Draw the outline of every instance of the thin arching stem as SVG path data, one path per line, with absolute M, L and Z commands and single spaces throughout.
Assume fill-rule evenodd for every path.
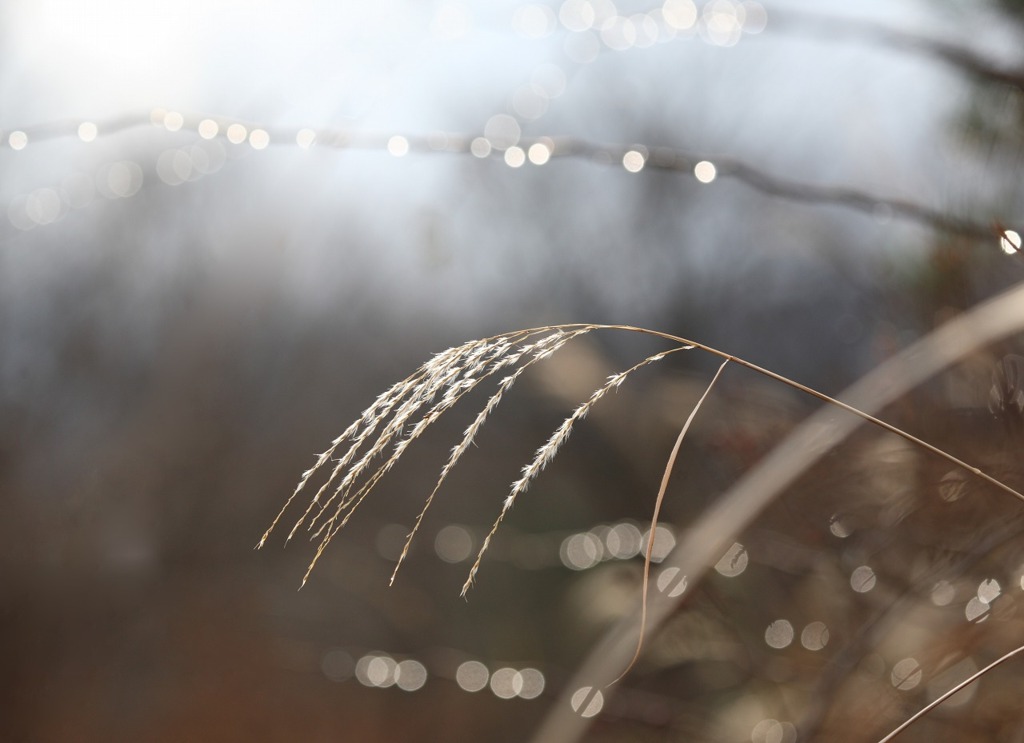
M 800 383 L 745 360 L 704 344 L 669 334 L 628 325 L 611 325 L 602 327 L 621 329 L 646 334 L 699 348 L 709 353 L 742 366 L 811 396 L 861 418 L 922 448 L 967 471 L 986 482 L 1024 502 L 1024 495 L 1001 481 L 941 449 L 901 429 L 857 408 Z
M 947 691 L 906 720 L 877 743 L 888 743 L 909 726 L 949 698 L 974 682 L 1001 664 L 1024 651 L 1024 644 L 1006 654 Z
M 827 452 L 851 435 L 864 420 L 890 430 L 870 414 L 851 409 L 855 416 L 834 417 L 831 397 L 815 394 L 830 403 L 807 418 L 702 513 L 663 563 L 687 577 L 690 588 L 685 592 L 665 592 L 652 595 L 647 618 L 649 629 L 661 626 L 680 603 L 702 579 L 726 546 L 793 482 Z M 875 414 L 916 386 L 974 351 L 1024 329 L 1024 285 L 1019 285 L 957 317 L 884 362 L 843 393 L 850 404 L 839 404 L 843 408 L 858 408 Z M 614 678 L 633 653 L 639 609 L 620 620 L 591 651 L 574 674 L 565 683 L 563 692 L 531 739 L 532 743 L 573 743 L 580 740 L 592 720 L 577 713 L 573 705 L 574 695 L 604 686 L 604 680 Z M 611 695 L 616 687 L 606 689 L 605 695 Z
M 679 433 L 666 464 L 652 514 L 651 523 L 645 557 L 641 593 L 641 613 L 636 650 L 632 658 L 622 672 L 612 683 L 616 683 L 626 676 L 638 660 L 644 645 L 648 598 L 648 592 L 655 534 L 662 504 L 681 445 L 697 413 L 730 360 L 726 359 L 722 363 L 709 384 L 695 405 Z

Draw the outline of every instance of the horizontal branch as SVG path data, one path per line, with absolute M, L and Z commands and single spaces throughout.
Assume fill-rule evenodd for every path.
M 872 214 L 882 213 L 939 231 L 979 240 L 1000 238 L 1002 227 L 950 214 L 923 204 L 849 187 L 794 180 L 775 175 L 734 157 L 689 152 L 680 148 L 634 144 L 600 143 L 580 138 L 561 136 L 540 136 L 521 140 L 515 145 L 501 148 L 481 135 L 439 132 L 422 135 L 409 135 L 337 128 L 306 128 L 260 125 L 223 116 L 175 113 L 157 109 L 153 113 L 117 117 L 89 124 L 93 136 L 109 136 L 135 127 L 154 126 L 171 134 L 185 132 L 206 140 L 224 140 L 229 147 L 248 147 L 261 150 L 269 146 L 318 147 L 388 152 L 395 156 L 417 153 L 466 155 L 480 159 L 502 160 L 512 167 L 538 167 L 558 158 L 583 159 L 636 173 L 646 169 L 677 173 L 708 183 L 720 178 L 733 179 L 769 196 L 805 204 L 827 204 Z M 82 122 L 66 120 L 6 132 L 10 148 L 21 151 L 42 141 L 82 136 Z
M 891 28 L 875 22 L 851 18 L 843 18 L 814 12 L 772 11 L 770 29 L 775 32 L 791 33 L 824 41 L 848 39 L 882 45 L 898 50 L 926 54 L 968 74 L 978 80 L 1002 84 L 1024 91 L 1024 66 L 1004 66 L 995 61 L 957 43 Z

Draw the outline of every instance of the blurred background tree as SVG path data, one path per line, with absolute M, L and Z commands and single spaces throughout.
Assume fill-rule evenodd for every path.
M 691 336 L 833 394 L 939 322 L 1020 280 L 1022 73 L 1020 2 L 791 3 L 636 1 L 224 4 L 95 3 L 87 10 L 54 0 L 0 7 L 0 205 L 0 464 L 3 657 L 9 660 L 0 731 L 4 740 L 526 740 L 599 633 L 638 602 L 641 535 L 674 437 L 715 366 L 695 353 L 646 369 L 597 407 L 501 530 L 468 603 L 457 597 L 472 555 L 519 468 L 564 416 L 606 377 L 658 348 L 652 342 L 609 335 L 579 340 L 526 376 L 446 484 L 395 587 L 386 586 L 401 541 L 474 407 L 459 410 L 409 452 L 297 592 L 312 551 L 302 543 L 251 551 L 314 454 L 386 388 L 434 352 L 472 337 L 550 322 L 628 322 Z M 1021 642 L 1019 507 L 900 441 L 867 430 L 825 460 L 760 519 L 650 645 L 621 691 L 595 718 L 591 740 L 875 740 L 934 696 Z M 669 541 L 814 407 L 809 399 L 732 368 L 705 406 L 683 450 L 662 516 Z M 1017 342 L 980 354 L 887 411 L 885 418 L 1021 487 L 1019 431 L 989 411 L 993 368 Z M 1017 668 L 1009 665 L 933 713 L 904 739 L 1022 740 Z

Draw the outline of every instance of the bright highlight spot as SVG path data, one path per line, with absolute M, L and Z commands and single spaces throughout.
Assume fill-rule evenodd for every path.
M 839 538 L 846 538 L 850 536 L 852 532 L 852 530 L 844 520 L 841 514 L 836 513 L 830 518 L 829 529 L 832 534 Z
M 184 121 L 182 114 L 178 112 L 170 111 L 165 114 L 163 118 L 163 124 L 166 129 L 173 132 L 178 131 L 182 128 Z
M 571 704 L 574 711 L 584 718 L 589 718 L 598 715 L 603 707 L 603 695 L 600 690 L 594 688 L 589 686 L 585 686 L 577 690 L 571 697 Z
M 717 170 L 713 163 L 705 160 L 697 163 L 694 168 L 694 174 L 698 181 L 705 184 L 711 183 L 717 177 Z
M 990 604 L 996 598 L 1001 594 L 1001 587 L 998 581 L 994 579 L 989 579 L 982 582 L 979 586 L 977 592 L 977 596 L 979 600 L 986 604 Z
M 589 532 L 584 532 L 571 535 L 563 540 L 559 552 L 562 564 L 573 570 L 584 570 L 592 567 L 602 561 L 604 549 L 602 542 L 597 536 Z
M 228 126 L 226 132 L 226 136 L 229 142 L 233 144 L 241 144 L 246 140 L 248 132 L 244 126 L 238 123 L 235 123 Z
M 490 684 L 491 691 L 496 696 L 502 699 L 510 699 L 518 695 L 522 687 L 522 679 L 518 671 L 509 667 L 503 667 L 498 669 L 491 675 Z
M 760 33 L 767 27 L 767 10 L 758 2 L 748 1 L 742 3 L 742 7 L 745 17 L 743 23 L 743 32 L 752 35 Z
M 967 604 L 965 608 L 965 613 L 966 619 L 970 622 L 979 623 L 984 621 L 988 618 L 990 610 L 989 604 L 983 601 L 978 597 L 973 597 Z
M 666 0 L 662 7 L 662 15 L 665 21 L 671 28 L 682 31 L 691 29 L 697 21 L 698 13 L 696 6 L 691 0 Z
M 256 150 L 263 150 L 269 145 L 270 141 L 269 133 L 262 129 L 255 129 L 248 135 L 249 143 L 252 148 Z
M 401 157 L 407 155 L 410 148 L 408 140 L 404 136 L 396 135 L 388 139 L 387 148 L 389 153 L 396 157 Z
M 95 123 L 89 122 L 82 122 L 77 129 L 77 133 L 80 140 L 84 142 L 91 142 L 95 140 L 98 134 L 98 129 Z
M 521 686 L 518 696 L 523 699 L 533 699 L 539 696 L 543 691 L 545 687 L 545 678 L 542 672 L 533 668 L 525 668 L 519 671 Z
M 517 144 L 521 135 L 521 129 L 517 119 L 507 114 L 496 114 L 488 119 L 484 127 L 484 135 L 493 147 L 503 150 Z
M 679 577 L 681 571 L 676 567 L 669 567 L 659 573 L 656 583 L 659 591 L 667 593 L 669 597 L 676 597 L 682 594 L 686 589 L 688 585 L 688 581 L 686 576 Z
M 8 143 L 12 150 L 20 150 L 24 149 L 28 142 L 28 137 L 26 133 L 20 130 L 16 130 L 11 132 L 8 138 Z
M 512 146 L 505 151 L 504 158 L 507 165 L 514 168 L 521 167 L 526 161 L 526 154 L 523 149 L 517 146 Z
M 477 692 L 487 687 L 490 675 L 486 666 L 478 661 L 472 660 L 461 663 L 456 671 L 456 681 L 460 688 L 468 692 Z
M 749 562 L 749 557 L 744 547 L 738 543 L 734 543 L 720 560 L 715 564 L 715 570 L 720 574 L 726 577 L 736 577 L 744 572 Z
M 314 131 L 308 128 L 304 128 L 299 130 L 296 136 L 296 142 L 298 146 L 304 149 L 307 149 L 312 146 L 316 139 L 316 135 Z
M 743 6 L 733 0 L 712 0 L 703 6 L 701 32 L 706 41 L 719 46 L 733 46 L 738 42 L 742 31 L 745 18 L 745 11 Z
M 546 164 L 550 160 L 551 154 L 551 149 L 545 143 L 535 143 L 529 147 L 528 156 L 531 163 L 538 166 Z
M 807 625 L 801 633 L 801 645 L 805 648 L 812 651 L 817 651 L 823 649 L 827 644 L 829 640 L 829 631 L 827 627 L 823 622 L 816 621 Z
M 851 575 L 850 582 L 851 588 L 858 593 L 865 593 L 873 589 L 876 583 L 876 576 L 871 568 L 867 566 L 860 566 L 854 570 Z
M 629 559 L 639 554 L 641 546 L 642 535 L 640 531 L 635 525 L 628 523 L 619 523 L 612 527 L 604 537 L 606 548 L 611 556 L 618 559 Z
M 792 642 L 794 638 L 794 629 L 791 623 L 784 619 L 779 619 L 771 623 L 766 630 L 765 635 L 765 642 L 771 647 L 777 649 L 782 649 L 789 646 Z
M 207 140 L 213 139 L 219 132 L 219 126 L 216 121 L 209 119 L 204 119 L 199 124 L 197 128 L 200 137 Z
M 1021 236 L 1018 232 L 1011 230 L 1005 230 L 1000 237 L 1000 248 L 1007 254 L 1011 254 L 1020 253 L 1022 246 L 1022 240 Z
M 485 158 L 489 156 L 492 150 L 491 143 L 484 137 L 478 137 L 473 139 L 470 145 L 470 152 L 476 157 L 481 158 Z
M 645 158 L 643 154 L 636 150 L 630 150 L 624 154 L 622 161 L 625 169 L 632 173 L 636 173 L 643 169 L 645 162 Z
M 797 738 L 795 725 L 769 718 L 762 720 L 755 725 L 751 732 L 751 743 L 795 743 Z
M 390 657 L 384 654 L 369 654 L 364 656 L 356 663 L 355 674 L 358 681 L 365 686 L 381 688 L 386 688 L 395 684 L 395 671 L 398 664 Z
M 418 661 L 414 660 L 403 660 L 396 665 L 394 672 L 395 684 L 402 690 L 411 692 L 416 691 L 423 687 L 427 679 L 427 671 L 424 665 Z
M 658 525 L 655 530 L 653 541 L 653 547 L 651 556 L 652 562 L 661 562 L 671 551 L 675 546 L 675 537 L 670 529 L 662 525 Z M 645 554 L 650 539 L 649 530 L 642 535 L 642 550 Z
M 893 686 L 898 690 L 905 691 L 913 689 L 921 682 L 923 674 L 919 664 L 914 658 L 905 658 L 895 664 L 890 675 L 890 679 Z
M 945 606 L 951 603 L 955 596 L 955 589 L 953 585 L 947 581 L 943 580 L 936 583 L 933 587 L 930 598 L 933 604 L 937 606 Z
M 435 552 L 440 559 L 448 563 L 458 563 L 466 560 L 471 556 L 474 542 L 470 532 L 464 527 L 460 525 L 448 525 L 439 530 L 434 543 Z

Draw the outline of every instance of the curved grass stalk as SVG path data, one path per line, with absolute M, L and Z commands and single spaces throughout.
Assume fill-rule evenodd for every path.
M 687 418 L 677 437 L 667 461 L 653 508 L 647 548 L 645 552 L 641 591 L 641 610 L 636 647 L 633 656 L 619 675 L 612 683 L 617 683 L 628 674 L 640 657 L 644 645 L 650 575 L 655 533 L 662 504 L 681 445 L 696 415 L 730 360 L 726 359 L 722 363 Z
M 350 447 L 335 465 L 287 536 L 287 543 L 308 519 L 308 528 L 321 542 L 303 578 L 304 583 L 327 545 L 345 524 L 366 496 L 397 461 L 411 443 L 444 413 L 482 381 L 503 369 L 520 365 L 520 371 L 555 352 L 570 340 L 592 330 L 593 326 L 575 325 L 569 328 L 548 327 L 520 330 L 489 338 L 471 341 L 438 354 L 411 375 L 382 393 L 362 415 L 318 457 L 316 464 L 304 473 L 298 485 L 256 547 L 261 548 L 287 508 L 316 472 L 324 466 L 345 440 L 352 440 Z M 358 489 L 353 490 L 372 462 L 394 441 L 395 449 Z M 364 447 L 379 427 L 381 432 L 365 452 Z M 320 499 L 335 482 L 334 492 L 324 502 Z M 414 420 L 412 430 L 403 436 L 403 430 Z M 332 503 L 335 509 L 330 517 L 325 517 Z M 429 404 L 427 412 L 418 415 Z M 534 342 L 524 342 L 539 336 Z
M 467 578 L 461 590 L 461 594 L 464 598 L 471 587 L 492 539 L 503 520 L 514 504 L 518 496 L 527 490 L 529 486 L 554 458 L 561 447 L 568 439 L 576 422 L 586 417 L 593 405 L 610 391 L 619 387 L 630 374 L 643 367 L 661 360 L 668 354 L 691 349 L 692 346 L 683 345 L 648 357 L 622 372 L 613 375 L 585 401 L 576 408 L 551 435 L 547 441 L 536 451 L 533 459 L 522 468 L 522 476 L 513 484 L 499 514 L 485 538 Z
M 658 628 L 692 590 L 731 543 L 781 492 L 829 451 L 867 421 L 910 440 L 1020 499 L 1024 496 L 973 467 L 875 418 L 873 414 L 943 369 L 967 355 L 1024 328 L 1024 283 L 960 315 L 874 369 L 841 395 L 847 402 L 840 402 L 723 353 L 704 348 L 829 402 L 806 420 L 746 474 L 696 521 L 662 564 L 664 570 L 673 569 L 687 581 L 687 591 L 670 590 L 653 595 L 645 619 L 648 632 Z M 616 624 L 595 646 L 566 686 L 531 740 L 535 743 L 573 743 L 581 738 L 591 721 L 574 712 L 573 697 L 582 691 L 587 697 L 577 707 L 585 710 L 596 695 L 608 696 L 616 690 L 609 685 L 629 660 L 640 619 L 639 609 Z M 853 415 L 835 416 L 836 407 Z
M 863 406 L 844 402 L 719 349 L 675 335 L 628 325 L 567 324 L 524 329 L 468 342 L 439 353 L 410 376 L 388 389 L 318 458 L 316 464 L 302 475 L 299 483 L 257 546 L 261 548 L 285 511 L 317 471 L 322 469 L 345 440 L 353 441 L 288 534 L 287 542 L 303 524 L 321 541 L 303 579 L 303 585 L 328 544 L 413 441 L 472 389 L 502 369 L 511 369 L 455 447 L 417 517 L 391 577 L 392 582 L 441 485 L 506 392 L 526 368 L 558 351 L 570 340 L 594 330 L 619 330 L 647 335 L 679 344 L 674 348 L 653 355 L 611 378 L 568 416 L 523 468 L 521 477 L 513 483 L 500 512 L 484 540 L 461 591 L 464 597 L 473 583 L 495 533 L 516 500 L 552 460 L 578 420 L 584 418 L 594 404 L 609 391 L 618 387 L 631 373 L 677 351 L 696 348 L 749 369 L 805 393 L 901 437 L 1023 501 L 1024 496 L 996 478 L 938 448 L 870 414 Z M 389 457 L 356 488 L 372 461 L 394 442 L 395 448 Z M 355 458 L 379 428 L 377 437 L 354 463 Z M 322 495 L 337 481 L 332 495 L 322 502 Z M 404 429 L 415 419 L 412 430 L 403 436 Z M 333 503 L 333 515 L 326 516 Z
M 439 354 L 381 395 L 309 468 L 257 546 L 262 545 L 296 497 L 346 440 L 351 442 L 292 529 L 289 539 L 319 505 L 307 528 L 321 539 L 303 580 L 303 585 L 331 540 L 413 441 L 482 381 L 509 369 L 452 451 L 411 530 L 392 576 L 392 581 L 441 486 L 507 392 L 528 367 L 560 350 L 568 341 L 594 330 L 619 330 L 649 335 L 678 345 L 649 357 L 611 377 L 565 419 L 523 468 L 482 544 L 461 591 L 463 596 L 470 590 L 493 536 L 516 501 L 553 458 L 594 404 L 621 384 L 633 372 L 680 350 L 700 349 L 724 360 L 689 416 L 668 459 L 654 509 L 655 524 L 679 448 L 694 417 L 727 364 L 733 362 L 827 403 L 747 474 L 697 521 L 662 567 L 677 570 L 686 586 L 695 586 L 731 540 L 793 480 L 865 421 L 899 436 L 1024 502 L 1024 495 L 976 467 L 876 417 L 874 413 L 949 364 L 976 349 L 1024 327 L 1024 285 L 957 318 L 883 364 L 847 391 L 844 402 L 718 349 L 671 334 L 627 325 L 568 324 L 520 330 L 466 343 Z M 648 598 L 651 552 L 649 543 L 645 558 L 641 608 L 619 624 L 595 649 L 535 737 L 535 743 L 576 741 L 588 724 L 570 710 L 570 696 L 583 687 L 592 695 L 610 693 L 609 686 L 623 677 L 637 662 L 647 629 L 655 630 L 688 591 L 671 590 Z M 356 490 L 356 485 L 373 460 L 393 442 L 395 449 Z M 947 694 L 893 731 L 884 743 L 932 708 Z M 975 675 L 960 688 L 1019 652 L 1021 647 Z M 333 494 L 321 503 L 321 496 L 337 481 Z M 325 517 L 332 502 L 335 513 Z M 836 410 L 850 414 L 836 417 Z
M 1024 651 L 1024 644 L 1009 652 L 945 692 L 902 723 L 877 743 L 888 743 L 908 727 L 926 714 L 949 698 L 976 681 L 1003 663 Z

